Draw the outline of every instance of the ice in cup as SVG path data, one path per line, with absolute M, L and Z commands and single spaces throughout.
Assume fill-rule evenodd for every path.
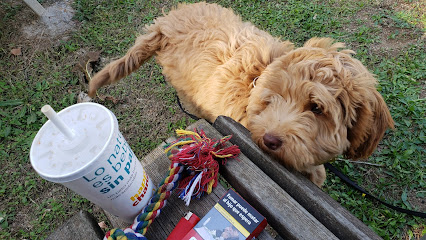
M 42 127 L 34 138 L 30 152 L 30 161 L 36 172 L 43 178 L 51 182 L 60 183 L 111 213 L 130 223 L 147 204 L 152 195 L 153 184 L 127 142 L 120 132 L 118 126 L 118 122 L 114 114 L 102 105 L 94 103 L 79 103 L 66 108 L 56 114 L 49 105 L 43 106 L 42 111 L 50 119 Z

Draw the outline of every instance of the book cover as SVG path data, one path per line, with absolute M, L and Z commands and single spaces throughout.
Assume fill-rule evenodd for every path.
M 182 240 L 241 240 L 252 239 L 260 234 L 267 224 L 266 219 L 249 204 L 239 195 L 234 190 L 230 189 L 219 201 L 197 224 Z

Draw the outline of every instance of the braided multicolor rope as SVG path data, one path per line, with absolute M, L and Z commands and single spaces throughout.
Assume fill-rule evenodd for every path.
M 105 235 L 104 240 L 113 240 L 117 239 L 122 240 L 147 240 L 147 238 L 143 236 L 146 232 L 148 228 L 156 217 L 160 214 L 161 210 L 166 204 L 167 200 L 170 196 L 172 192 L 178 185 L 178 183 L 181 177 L 184 166 L 178 163 L 175 163 L 171 165 L 168 172 L 168 176 L 159 184 L 159 188 L 157 190 L 153 195 L 149 203 L 143 210 L 135 219 L 133 223 L 130 227 L 123 230 L 119 229 L 112 229 Z
M 188 205 L 190 200 L 194 196 L 200 197 L 203 192 L 210 193 L 213 187 L 217 185 L 218 164 L 214 158 L 222 159 L 223 165 L 227 159 L 236 157 L 240 152 L 237 146 L 223 148 L 225 142 L 229 140 L 229 136 L 225 137 L 218 141 L 214 141 L 206 137 L 202 130 L 199 134 L 196 129 L 195 132 L 181 130 L 177 130 L 176 133 L 180 138 L 166 146 L 165 151 L 171 161 L 171 165 L 169 168 L 168 175 L 159 185 L 159 187 L 152 197 L 149 203 L 135 219 L 132 225 L 124 230 L 120 229 L 112 229 L 105 235 L 104 240 L 148 240 L 144 235 L 154 219 L 160 215 L 161 210 L 166 204 L 174 189 L 178 187 L 183 174 L 184 168 L 193 174 L 184 180 L 184 187 L 180 187 L 184 192 L 180 194 L 185 196 Z M 194 175 L 200 176 L 198 183 L 192 183 L 197 184 L 198 188 L 197 193 L 193 195 L 192 190 L 189 194 L 186 190 L 194 180 Z M 202 179 L 203 172 L 205 176 Z M 192 181 L 188 180 L 192 177 Z M 195 186 L 192 186 L 193 191 Z

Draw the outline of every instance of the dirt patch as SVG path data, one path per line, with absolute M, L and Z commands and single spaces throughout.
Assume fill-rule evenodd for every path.
M 70 39 L 71 33 L 76 30 L 79 26 L 78 22 L 73 19 L 75 12 L 72 6 L 73 0 L 48 1 L 44 1 L 43 6 L 46 10 L 42 16 L 40 17 L 33 12 L 27 5 L 20 1 L 14 1 L 8 0 L 6 4 L 9 8 L 4 10 L 0 9 L 0 16 L 14 15 L 14 21 L 7 23 L 7 26 L 2 26 L 3 23 L 0 20 L 0 26 L 2 29 L 1 37 L 8 38 L 4 44 L 11 49 L 14 48 L 21 47 L 24 55 L 29 55 L 38 50 L 43 50 L 58 46 L 61 42 Z
M 42 16 L 34 21 L 29 25 L 24 25 L 22 29 L 23 33 L 27 38 L 42 37 L 57 37 L 74 29 L 76 24 L 72 19 L 74 15 L 74 10 L 71 6 L 72 1 L 68 0 L 62 0 L 54 3 L 46 8 Z
M 350 20 L 348 25 L 344 26 L 344 30 L 350 33 L 357 35 L 362 39 L 363 35 L 368 35 L 368 38 L 373 40 L 367 46 L 373 55 L 380 55 L 393 56 L 409 46 L 418 42 L 419 41 L 424 41 L 424 35 L 419 29 L 412 26 L 407 25 L 404 27 L 399 26 L 397 22 L 386 14 L 386 11 L 390 11 L 395 4 L 390 4 L 391 1 L 387 1 L 390 3 L 384 3 L 374 6 L 362 9 L 362 11 L 356 13 L 356 21 Z M 354 42 L 350 45 L 353 49 L 357 49 L 360 45 Z

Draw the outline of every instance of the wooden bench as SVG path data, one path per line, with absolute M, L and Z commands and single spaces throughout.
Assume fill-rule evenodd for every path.
M 374 232 L 325 193 L 299 173 L 289 171 L 264 153 L 251 141 L 249 132 L 244 127 L 227 117 L 219 117 L 212 126 L 204 120 L 200 120 L 188 128 L 191 130 L 195 128 L 203 129 L 208 137 L 218 139 L 226 135 L 233 135 L 232 143 L 238 145 L 242 152 L 237 160 L 231 160 L 224 166 L 219 171 L 238 193 L 267 218 L 269 226 L 257 239 L 371 239 L 381 239 Z M 185 206 L 182 200 L 178 199 L 176 193 L 171 196 L 161 214 L 153 223 L 148 230 L 146 237 L 151 240 L 164 240 L 183 216 L 190 210 L 201 218 L 206 214 L 227 190 L 219 184 L 210 195 L 204 196 L 199 200 L 192 200 L 189 207 Z M 170 163 L 161 146 L 160 146 L 141 160 L 142 164 L 150 177 L 156 185 L 164 178 Z M 106 213 L 113 227 L 125 228 L 129 225 L 110 214 Z

